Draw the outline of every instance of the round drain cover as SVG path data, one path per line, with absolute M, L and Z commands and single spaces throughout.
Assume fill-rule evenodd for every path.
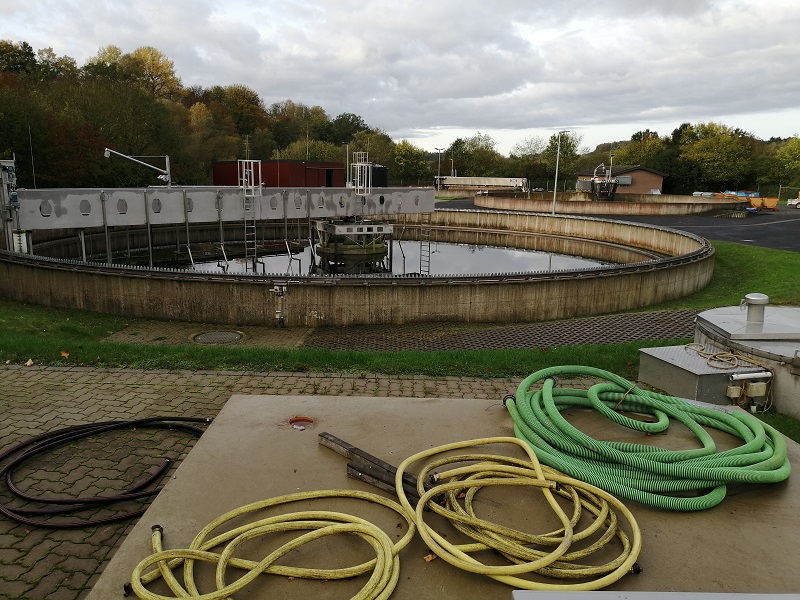
M 243 334 L 237 331 L 210 331 L 197 334 L 193 337 L 193 341 L 199 344 L 206 344 L 210 345 L 235 343 L 239 341 L 243 338 Z

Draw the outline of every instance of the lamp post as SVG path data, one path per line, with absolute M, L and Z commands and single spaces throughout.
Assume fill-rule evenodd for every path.
M 346 145 L 346 162 L 345 169 L 346 167 L 345 176 L 345 183 L 347 188 L 349 188 L 350 179 L 349 160 L 349 142 L 344 142 L 343 145 Z
M 451 163 L 451 176 L 455 176 L 454 163 L 454 159 L 452 158 L 450 159 Z
M 441 153 L 443 149 L 444 148 L 435 148 L 435 149 L 438 153 L 438 166 L 436 184 L 436 188 L 437 192 L 440 188 L 441 172 Z
M 558 131 L 557 146 L 557 159 L 556 164 L 554 181 L 554 185 L 551 214 L 555 215 L 556 198 L 557 188 L 558 173 L 559 167 L 560 153 L 561 135 L 569 132 L 568 130 Z
M 150 156 L 134 157 L 126 155 L 107 148 L 104 151 L 104 158 L 110 158 L 111 154 L 113 154 L 127 159 L 157 171 L 162 174 L 157 178 L 167 183 L 167 187 L 171 187 L 171 177 L 169 156 Z M 148 163 L 138 160 L 138 158 L 165 158 L 166 164 L 166 169 L 161 169 Z

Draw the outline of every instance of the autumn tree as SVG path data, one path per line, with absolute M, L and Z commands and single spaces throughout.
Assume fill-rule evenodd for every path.
M 158 50 L 149 46 L 139 48 L 128 54 L 122 56 L 119 60 L 120 67 L 130 77 L 137 82 L 149 93 L 155 98 L 176 98 L 181 90 L 181 82 L 175 72 L 174 63 Z

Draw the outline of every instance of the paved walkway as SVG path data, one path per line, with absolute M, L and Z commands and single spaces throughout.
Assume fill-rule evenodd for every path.
M 472 350 L 479 349 L 519 349 L 660 339 L 680 339 L 693 337 L 694 319 L 699 311 L 691 309 L 619 314 L 536 323 L 504 324 L 424 323 L 397 325 L 303 328 L 283 328 L 258 326 L 232 327 L 208 324 L 137 320 L 133 324 L 109 337 L 108 341 L 127 343 L 180 344 L 193 344 L 200 340 L 224 340 L 225 346 L 288 348 L 324 348 L 338 350 L 392 351 Z
M 0 365 L 1 410 L 0 449 L 6 449 L 35 435 L 78 424 L 159 416 L 214 417 L 232 394 L 367 396 L 390 400 L 397 397 L 483 398 L 498 401 L 516 389 L 519 380 L 452 377 L 445 378 L 287 373 L 157 371 Z M 385 328 L 359 328 L 316 330 L 263 328 L 245 328 L 237 344 L 292 348 L 306 346 L 372 350 L 494 348 L 518 348 L 691 336 L 695 311 L 666 311 L 535 324 L 468 326 L 438 324 Z M 71 600 L 83 598 L 131 527 L 132 522 L 65 531 L 23 526 L 0 516 L 0 599 Z M 16 482 L 35 495 L 91 495 L 115 493 L 151 472 L 163 457 L 172 458 L 177 466 L 194 441 L 182 433 L 125 431 L 96 442 L 85 441 L 38 458 L 15 474 Z M 195 335 L 221 328 L 203 324 L 140 322 L 111 337 L 109 341 L 190 345 Z M 3 487 L 0 502 L 11 500 Z

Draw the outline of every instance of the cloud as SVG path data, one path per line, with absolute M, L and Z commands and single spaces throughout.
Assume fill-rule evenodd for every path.
M 172 60 L 184 85 L 212 86 L 241 83 L 256 90 L 268 104 L 287 99 L 323 107 L 331 116 L 350 111 L 398 137 L 410 134 L 421 140 L 445 131 L 517 131 L 522 140 L 530 129 L 587 128 L 616 124 L 657 124 L 708 119 L 728 115 L 770 115 L 800 108 L 800 83 L 796 76 L 796 58 L 800 53 L 800 5 L 792 0 L 674 0 L 670 1 L 606 0 L 561 2 L 498 0 L 492 2 L 400 0 L 390 3 L 374 0 L 323 0 L 207 1 L 39 0 L 6 7 L 6 37 L 75 58 L 81 65 L 103 46 L 115 44 L 127 52 L 144 45 L 155 46 Z

